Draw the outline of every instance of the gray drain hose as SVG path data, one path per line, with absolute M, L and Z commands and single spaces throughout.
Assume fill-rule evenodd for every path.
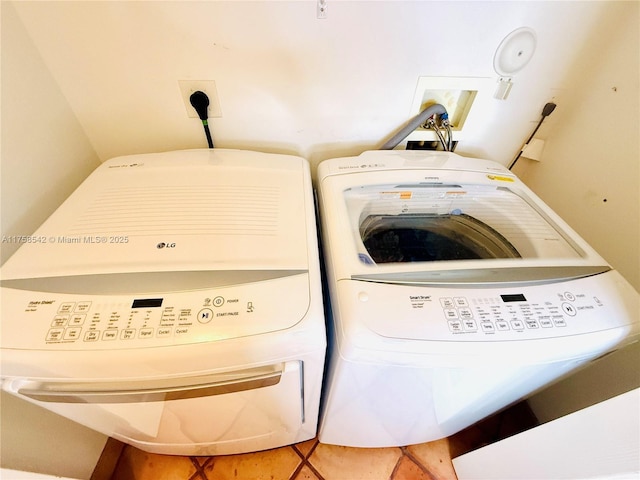
M 409 122 L 380 148 L 380 150 L 389 150 L 394 148 L 416 129 L 425 123 L 427 119 L 435 114 L 446 114 L 447 112 L 444 106 L 440 104 L 433 104 L 423 110 L 409 121 Z

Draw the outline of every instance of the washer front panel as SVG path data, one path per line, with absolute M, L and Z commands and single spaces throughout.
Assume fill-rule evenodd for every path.
M 610 276 L 616 276 L 615 271 L 582 279 L 552 284 L 522 287 L 460 288 L 438 288 L 423 286 L 395 285 L 358 281 L 340 281 L 338 289 L 343 318 L 361 322 L 378 335 L 393 338 L 440 341 L 504 341 L 541 339 L 586 334 L 620 327 L 626 324 L 622 294 L 616 291 L 615 283 Z

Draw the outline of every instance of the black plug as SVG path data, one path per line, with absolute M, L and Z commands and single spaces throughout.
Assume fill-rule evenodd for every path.
M 197 91 L 190 95 L 190 102 L 196 111 L 199 117 L 202 121 L 206 121 L 208 118 L 208 113 L 209 99 L 205 92 Z
M 203 124 L 209 148 L 214 148 L 208 124 L 208 113 L 209 99 L 205 92 L 197 91 L 190 95 L 190 102 L 196 111 L 199 117 Z
M 527 141 L 525 142 L 525 146 L 532 140 L 535 135 L 545 119 L 547 117 L 555 110 L 556 104 L 552 102 L 549 102 L 544 105 L 541 115 L 541 117 L 536 127 L 529 137 Z M 524 149 L 524 146 L 514 159 L 508 168 L 510 171 L 514 167 L 517 162 L 522 154 Z
M 555 109 L 556 108 L 556 104 L 552 102 L 549 102 L 543 107 L 542 114 L 543 117 L 549 116 Z

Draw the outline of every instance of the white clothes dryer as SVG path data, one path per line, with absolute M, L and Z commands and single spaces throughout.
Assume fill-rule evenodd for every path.
M 319 164 L 318 181 L 319 206 L 331 309 L 329 355 L 319 439 L 323 443 L 362 447 L 398 446 L 437 440 L 459 431 L 625 343 L 637 340 L 639 303 L 637 292 L 600 256 L 512 173 L 495 162 L 462 157 L 448 152 L 402 151 L 368 151 L 359 156 L 328 160 Z
M 215 455 L 256 451 L 307 440 L 316 435 L 326 343 L 313 194 L 308 163 L 301 157 L 217 149 L 182 151 L 121 157 L 104 162 L 24 244 L 2 267 L 2 388 L 6 391 L 143 450 L 160 454 Z

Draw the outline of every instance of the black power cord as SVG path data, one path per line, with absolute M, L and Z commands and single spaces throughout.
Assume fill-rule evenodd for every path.
M 551 102 L 545 104 L 542 111 L 541 117 L 536 127 L 528 139 L 525 143 L 526 145 L 531 141 L 538 130 L 542 124 L 545 118 L 551 114 L 556 108 L 556 104 Z M 508 168 L 511 170 L 519 159 L 523 152 L 524 146 L 513 160 L 511 164 Z
M 205 92 L 197 91 L 190 95 L 190 102 L 196 111 L 203 125 L 209 148 L 214 148 L 213 142 L 208 124 L 208 113 L 209 99 Z

